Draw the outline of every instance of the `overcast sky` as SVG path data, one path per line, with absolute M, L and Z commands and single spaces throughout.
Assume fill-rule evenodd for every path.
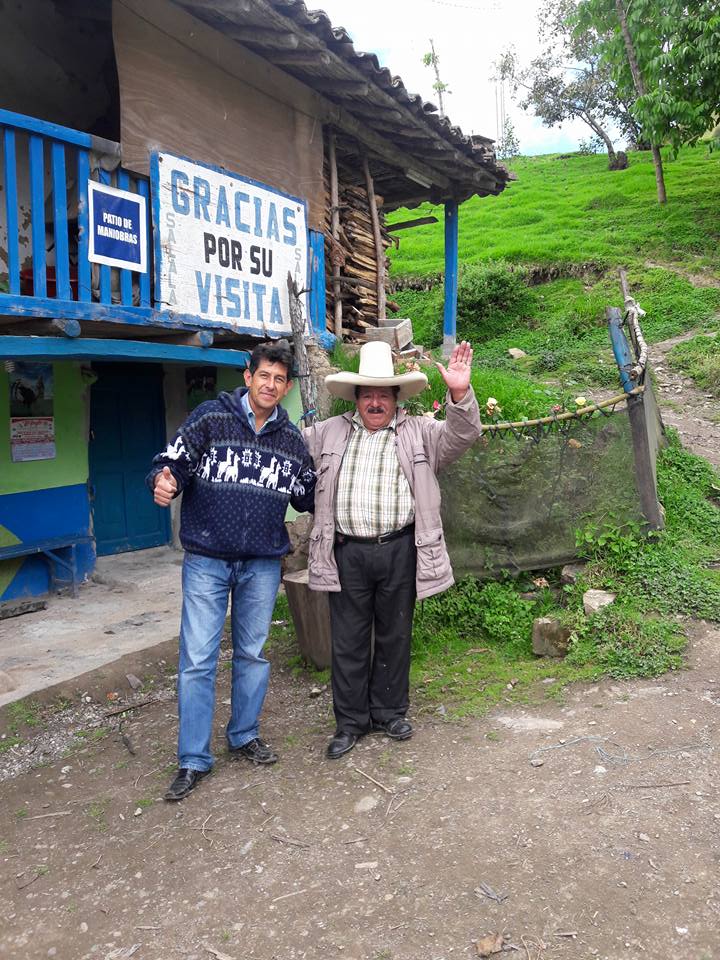
M 422 60 L 432 37 L 440 63 L 440 76 L 453 93 L 446 96 L 446 115 L 467 134 L 477 133 L 496 138 L 496 87 L 491 79 L 493 62 L 508 45 L 514 45 L 522 64 L 528 63 L 538 49 L 536 12 L 540 0 L 317 0 L 305 0 L 307 7 L 324 9 L 335 27 L 344 25 L 359 50 L 376 53 L 382 64 L 401 77 L 409 91 L 438 102 L 432 87 L 435 78 L 431 67 L 424 67 Z M 577 149 L 578 138 L 590 138 L 590 131 L 580 123 L 551 128 L 545 127 L 531 115 L 523 112 L 506 97 L 506 111 L 511 117 L 523 154 L 536 154 Z

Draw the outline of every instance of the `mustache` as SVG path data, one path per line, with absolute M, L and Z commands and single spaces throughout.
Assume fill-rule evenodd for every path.
M 368 413 L 383 413 L 387 411 L 383 405 L 374 404 L 366 409 Z

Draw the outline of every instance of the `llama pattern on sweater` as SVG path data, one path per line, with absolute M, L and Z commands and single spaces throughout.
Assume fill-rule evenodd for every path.
M 203 454 L 196 470 L 196 477 L 203 481 L 213 483 L 235 483 L 248 484 L 285 494 L 304 495 L 305 487 L 298 474 L 293 472 L 293 462 L 286 458 L 279 457 L 269 451 L 246 448 L 242 448 L 239 454 L 233 447 L 229 446 L 225 449 L 222 459 L 218 457 L 218 450 L 214 447 L 207 453 Z

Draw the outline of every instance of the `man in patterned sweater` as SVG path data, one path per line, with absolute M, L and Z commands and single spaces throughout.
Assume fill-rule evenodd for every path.
M 280 579 L 280 559 L 290 548 L 284 521 L 288 502 L 299 511 L 312 510 L 316 475 L 301 435 L 279 403 L 292 387 L 292 353 L 286 340 L 256 346 L 244 375 L 246 386 L 197 406 L 165 450 L 155 457 L 147 482 L 158 505 L 165 506 L 182 493 L 180 541 L 185 549 L 178 685 L 178 771 L 165 796 L 165 800 L 181 801 L 212 768 L 211 742 L 217 661 L 230 594 L 232 598 L 232 684 L 231 715 L 226 732 L 230 754 L 263 764 L 275 763 L 277 755 L 259 736 L 259 717 L 267 690 L 270 665 L 262 656 Z

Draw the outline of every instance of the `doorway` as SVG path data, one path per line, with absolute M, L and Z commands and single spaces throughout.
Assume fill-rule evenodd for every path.
M 92 366 L 98 378 L 91 390 L 89 465 L 94 530 L 98 556 L 168 544 L 171 537 L 169 510 L 156 507 L 144 482 L 153 456 L 166 446 L 162 365 L 146 363 L 98 363 Z

